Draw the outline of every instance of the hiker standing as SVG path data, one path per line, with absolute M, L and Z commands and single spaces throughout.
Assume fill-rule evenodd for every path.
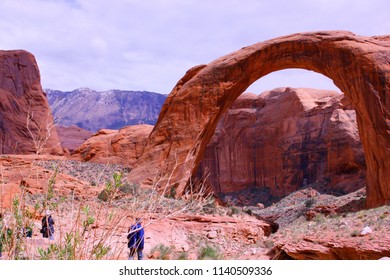
M 55 225 L 53 218 L 52 218 L 50 210 L 46 210 L 45 216 L 43 217 L 42 222 L 42 227 L 41 232 L 43 236 L 43 238 L 49 238 L 50 240 L 54 240 L 54 223 Z
M 137 252 L 137 254 L 138 260 L 142 260 L 143 256 L 144 242 L 144 230 L 141 224 L 141 222 L 142 222 L 140 218 L 136 218 L 135 223 L 130 228 L 128 232 L 127 238 L 128 240 L 128 247 L 130 251 L 129 254 L 129 260 L 133 260 L 134 258 L 135 253 Z

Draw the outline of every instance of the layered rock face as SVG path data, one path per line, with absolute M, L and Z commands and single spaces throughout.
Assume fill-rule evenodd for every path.
M 101 129 L 119 129 L 125 126 L 140 124 L 155 124 L 162 106 L 167 96 L 153 92 L 139 91 L 123 91 L 119 90 L 97 91 L 86 88 L 81 88 L 68 92 L 46 89 L 45 91 L 48 96 L 48 100 L 53 112 L 54 117 L 58 119 L 58 123 L 63 126 L 76 126 L 95 132 Z
M 130 181 L 147 182 L 158 176 L 165 177 L 161 182 L 161 189 L 168 185 L 175 187 L 178 195 L 183 193 L 202 158 L 206 147 L 210 140 L 221 117 L 237 98 L 255 81 L 272 72 L 289 68 L 300 68 L 314 71 L 329 77 L 350 100 L 357 113 L 357 122 L 364 151 L 367 168 L 367 206 L 372 207 L 390 203 L 390 75 L 390 64 L 388 63 L 390 55 L 390 44 L 389 37 L 366 37 L 343 31 L 324 32 L 295 34 L 281 37 L 249 46 L 215 60 L 207 65 L 202 65 L 189 70 L 177 84 L 168 97 L 162 109 L 157 123 L 149 138 L 148 144 L 137 166 L 129 175 Z
M 89 161 L 99 163 L 120 164 L 132 167 L 141 155 L 146 144 L 149 135 L 152 130 L 153 126 L 147 125 L 136 125 L 134 126 L 128 126 L 118 130 L 114 130 L 104 129 L 99 131 L 91 137 L 75 150 L 72 156 L 73 158 L 84 161 Z
M 215 133 L 207 147 L 197 173 L 199 179 L 206 178 L 215 191 L 224 193 L 236 191 L 249 187 L 267 188 L 272 196 L 277 197 L 285 196 L 305 185 L 317 182 L 322 182 L 321 186 L 328 186 L 325 191 L 338 194 L 348 193 L 362 187 L 364 183 L 364 156 L 358 133 L 355 111 L 347 104 L 349 103 L 343 95 L 335 92 L 310 89 L 279 88 L 265 93 L 259 96 L 252 94 L 243 94 L 233 103 L 232 107 L 223 116 L 217 126 Z
M 37 64 L 33 55 L 25 51 L 0 51 L 0 153 L 5 154 L 51 153 L 52 154 L 61 154 L 62 150 L 58 136 L 53 122 L 53 118 L 45 95 L 41 87 L 39 70 Z

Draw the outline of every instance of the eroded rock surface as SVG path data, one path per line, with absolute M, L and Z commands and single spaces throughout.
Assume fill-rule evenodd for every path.
M 46 96 L 42 90 L 40 82 L 40 74 L 37 64 L 33 55 L 25 51 L 0 51 L 0 154 L 22 154 L 37 153 L 42 154 L 46 153 L 57 154 L 62 154 L 62 149 L 60 143 L 54 124 L 53 119 Z
M 99 131 L 87 140 L 75 150 L 72 157 L 79 160 L 100 163 L 120 164 L 132 167 L 142 153 L 147 142 L 148 136 L 154 126 L 148 125 L 136 125 L 134 126 L 128 126 L 118 130 L 103 129 Z
M 364 156 L 359 136 L 356 120 L 356 114 L 345 97 L 338 92 L 310 89 L 279 88 L 259 95 L 251 94 L 242 94 L 232 105 L 219 122 L 214 135 L 207 147 L 197 173 L 197 179 L 206 178 L 216 193 L 226 193 L 238 191 L 251 187 L 267 190 L 270 196 L 276 198 L 285 196 L 306 185 L 319 182 L 323 192 L 338 194 L 345 194 L 356 190 L 364 186 L 365 174 Z

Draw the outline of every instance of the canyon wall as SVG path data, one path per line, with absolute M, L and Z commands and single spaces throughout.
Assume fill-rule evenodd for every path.
M 60 143 L 54 124 L 52 114 L 47 101 L 46 96 L 42 89 L 40 82 L 40 73 L 35 59 L 33 55 L 25 51 L 17 50 L 19 51 L 0 51 L 0 154 L 18 154 L 41 153 L 62 154 L 62 149 Z
M 311 89 L 279 88 L 259 95 L 251 94 L 242 94 L 222 117 L 210 142 L 207 147 L 197 172 L 197 179 L 206 178 L 206 182 L 211 185 L 214 191 L 224 193 L 239 191 L 249 187 L 268 188 L 272 196 L 277 197 L 285 196 L 305 185 L 317 183 L 323 192 L 337 194 L 345 194 L 363 187 L 365 182 L 365 168 L 364 155 L 359 136 L 356 119 L 356 113 L 345 96 L 336 92 Z

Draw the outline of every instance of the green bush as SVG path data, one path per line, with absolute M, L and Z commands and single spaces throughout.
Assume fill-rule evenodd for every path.
M 199 259 L 204 260 L 217 260 L 222 258 L 221 254 L 219 252 L 216 248 L 214 248 L 208 245 L 205 247 L 201 248 L 200 252 L 199 253 Z
M 306 200 L 305 203 L 305 207 L 308 208 L 312 207 L 315 203 L 317 201 L 313 198 L 310 198 Z
M 178 256 L 178 260 L 188 260 L 188 253 L 186 252 L 181 252 Z
M 359 236 L 359 231 L 358 230 L 354 230 L 351 234 L 351 237 L 355 237 Z

